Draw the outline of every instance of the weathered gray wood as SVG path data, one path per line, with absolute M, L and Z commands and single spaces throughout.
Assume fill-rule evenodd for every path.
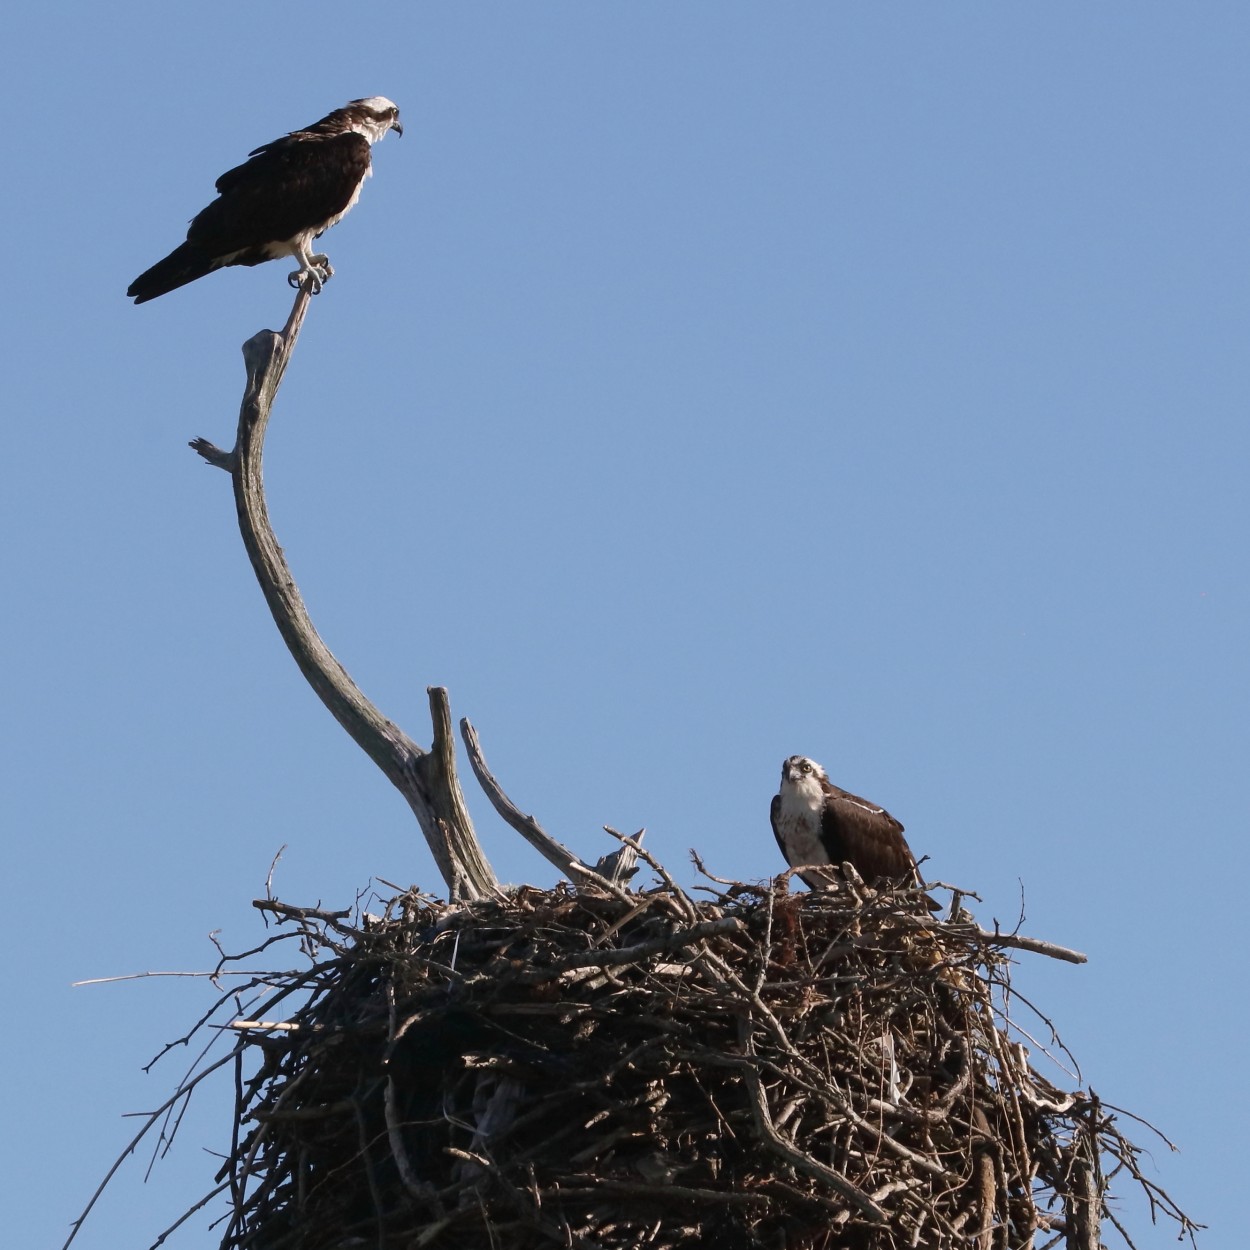
M 559 869 L 574 884 L 591 884 L 614 893 L 620 893 L 615 877 L 601 875 L 582 861 L 559 841 L 547 833 L 533 816 L 524 814 L 506 795 L 486 764 L 476 730 L 466 717 L 460 720 L 461 734 L 476 778 L 497 812 L 510 826 L 518 832 L 545 858 Z
M 452 898 L 479 898 L 496 890 L 497 881 L 479 845 L 457 780 L 450 712 L 445 689 L 428 688 L 434 731 L 434 751 L 427 753 L 367 699 L 315 630 L 269 521 L 263 486 L 262 463 L 264 439 L 272 405 L 292 353 L 311 297 L 310 283 L 301 287 L 283 332 L 261 331 L 243 345 L 247 379 L 233 452 L 224 452 L 202 438 L 190 444 L 207 462 L 231 473 L 239 524 L 244 545 L 278 630 L 304 676 L 332 715 L 404 796 L 416 816 Z

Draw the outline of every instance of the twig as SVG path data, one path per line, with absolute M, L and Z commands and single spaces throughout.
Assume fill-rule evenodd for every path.
M 173 1105 L 186 1096 L 216 1070 L 234 1059 L 235 1051 L 231 1050 L 178 1088 L 173 1095 L 154 1111 L 147 1115 L 142 1128 L 134 1136 L 109 1169 L 77 1219 L 72 1222 L 70 1234 L 62 1246 L 62 1250 L 68 1250 L 97 1201 L 124 1161 L 136 1148 L 149 1131 Z
M 218 976 L 250 977 L 254 979 L 286 975 L 282 972 L 238 970 L 223 971 L 219 970 L 201 971 L 147 971 L 81 980 L 70 983 L 72 988 L 152 978 L 198 978 L 211 980 Z
M 174 1232 L 196 1213 L 229 1187 L 230 1181 L 223 1181 L 205 1195 L 182 1214 L 176 1221 L 161 1232 L 151 1245 L 150 1250 L 154 1250 L 163 1244 L 168 1238 Z
M 683 917 L 691 922 L 697 919 L 697 911 L 693 902 L 660 861 L 641 845 L 641 841 L 644 831 L 640 829 L 634 837 L 629 837 L 608 826 L 604 826 L 605 832 L 632 850 L 650 867 L 656 872 L 667 888 L 666 897 L 672 900 Z

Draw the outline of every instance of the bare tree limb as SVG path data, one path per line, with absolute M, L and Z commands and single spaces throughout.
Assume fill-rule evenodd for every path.
M 592 884 L 618 895 L 622 893 L 614 877 L 601 875 L 588 866 L 556 839 L 547 833 L 533 816 L 524 814 L 508 797 L 487 766 L 476 730 L 466 717 L 460 720 L 461 733 L 473 772 L 498 814 L 573 883 Z
M 367 699 L 315 630 L 270 523 L 263 488 L 262 463 L 264 438 L 274 399 L 295 346 L 311 296 L 311 284 L 302 285 L 283 332 L 261 331 L 242 347 L 248 376 L 233 451 L 227 453 L 200 438 L 190 444 L 208 463 L 227 470 L 232 478 L 240 530 L 247 553 L 275 622 L 300 671 L 332 715 L 404 796 L 417 818 L 452 898 L 478 898 L 496 889 L 496 879 L 478 843 L 456 779 L 446 692 L 432 687 L 429 692 L 435 732 L 435 752 L 430 756 Z
M 1019 934 L 1000 932 L 996 926 L 994 931 L 985 930 L 968 921 L 956 921 L 969 936 L 974 936 L 991 946 L 1018 949 L 1076 964 L 1088 963 L 1088 958 L 1084 953 L 1047 941 Z M 931 929 L 938 923 L 930 918 L 910 915 L 901 913 L 898 918 L 900 923 L 910 928 L 921 929 Z M 926 888 L 930 890 L 937 888 L 952 888 L 936 883 L 930 883 Z

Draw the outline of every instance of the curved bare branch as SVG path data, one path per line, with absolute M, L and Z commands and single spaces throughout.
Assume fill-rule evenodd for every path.
M 225 452 L 200 438 L 190 444 L 208 463 L 230 472 L 243 542 L 278 630 L 304 676 L 332 715 L 404 796 L 416 816 L 452 897 L 478 898 L 495 890 L 497 881 L 479 845 L 457 781 L 446 691 L 434 687 L 428 690 L 434 724 L 435 751 L 427 753 L 369 701 L 315 630 L 269 521 L 263 486 L 262 463 L 264 439 L 272 405 L 298 337 L 312 295 L 309 283 L 301 287 L 282 333 L 266 330 L 255 335 L 243 345 L 247 379 L 233 452 Z
M 629 843 L 601 857 L 593 866 L 589 866 L 556 839 L 547 833 L 532 815 L 525 815 L 506 794 L 486 764 L 476 729 L 466 717 L 460 720 L 461 734 L 476 778 L 499 815 L 574 884 L 606 890 L 621 898 L 627 897 L 623 889 L 637 870 L 638 849 L 632 840 L 618 839 Z M 636 840 L 640 842 L 644 831 L 638 832 Z

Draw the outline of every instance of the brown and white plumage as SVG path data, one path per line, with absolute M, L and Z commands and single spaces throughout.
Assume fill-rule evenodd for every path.
M 783 762 L 780 790 L 773 798 L 770 812 L 772 827 L 783 854 L 790 866 L 832 865 L 827 871 L 806 871 L 799 874 L 811 888 L 822 888 L 838 878 L 838 866 L 849 861 L 868 884 L 883 880 L 910 885 L 921 885 L 916 861 L 903 835 L 903 825 L 884 809 L 831 784 L 823 767 L 808 758 L 795 755 Z
M 310 126 L 255 149 L 248 160 L 217 179 L 218 197 L 191 220 L 186 242 L 137 278 L 126 293 L 138 303 L 146 302 L 225 266 L 251 266 L 284 256 L 296 257 L 301 268 L 288 277 L 295 286 L 311 276 L 315 292 L 333 272 L 326 255 L 311 253 L 312 242 L 342 218 L 355 203 L 371 170 L 371 146 L 391 130 L 402 135 L 398 107 L 383 96 L 354 100 Z

